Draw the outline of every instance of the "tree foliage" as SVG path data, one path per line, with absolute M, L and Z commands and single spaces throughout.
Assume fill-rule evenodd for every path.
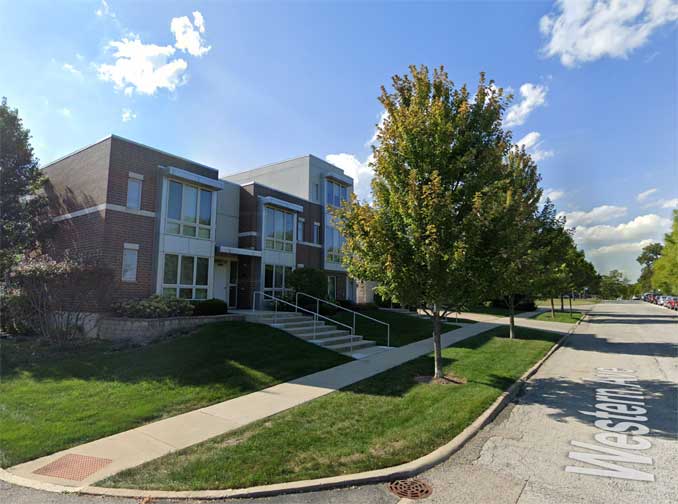
M 501 91 L 481 75 L 474 97 L 464 85 L 457 89 L 442 67 L 429 74 L 428 68 L 411 66 L 409 75 L 392 77 L 392 93 L 382 87 L 381 102 L 388 113 L 377 134 L 378 144 L 374 149 L 373 205 L 362 203 L 354 198 L 335 214 L 337 227 L 346 239 L 344 261 L 348 271 L 355 278 L 378 281 L 380 293 L 403 304 L 424 307 L 432 317 L 436 377 L 440 379 L 442 372 L 440 337 L 441 320 L 450 310 L 466 304 L 478 294 L 474 274 L 479 262 L 468 252 L 476 248 L 469 242 L 479 234 L 473 230 L 478 221 L 478 203 L 503 175 L 503 164 L 509 148 L 509 136 L 501 128 L 501 117 L 507 103 Z
M 9 108 L 5 97 L 0 103 L 0 276 L 5 277 L 10 268 L 19 261 L 23 253 L 35 247 L 36 243 L 48 227 L 46 196 L 41 191 L 44 179 L 40 171 L 30 143 L 30 131 L 24 127 L 16 109 Z
M 642 267 L 640 276 L 637 283 L 640 291 L 647 291 L 652 288 L 653 264 L 662 255 L 663 246 L 661 243 L 651 243 L 643 248 L 640 255 L 635 259 Z
M 669 294 L 673 294 L 678 293 L 678 210 L 673 210 L 673 222 L 671 232 L 665 235 L 664 245 L 661 251 L 661 255 L 654 261 L 652 269 L 653 270 L 651 283 L 654 288 L 659 289 L 664 293 Z
M 623 297 L 627 292 L 629 283 L 628 279 L 624 277 L 623 272 L 616 270 L 612 270 L 607 274 L 601 276 L 600 285 L 600 295 L 605 299 L 615 299 L 619 297 Z

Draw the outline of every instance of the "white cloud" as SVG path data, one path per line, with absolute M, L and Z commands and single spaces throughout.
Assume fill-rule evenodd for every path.
M 109 5 L 106 0 L 101 0 L 100 6 L 99 7 L 95 12 L 95 13 L 98 17 L 102 17 L 107 16 L 113 18 L 117 17 L 113 11 L 112 11 Z
M 64 117 L 68 119 L 72 117 L 72 112 L 69 108 L 65 107 L 58 109 L 58 113 Z
M 661 26 L 678 20 L 678 3 L 672 0 L 556 0 L 556 11 L 541 18 L 539 25 L 541 33 L 548 39 L 542 50 L 547 57 L 559 56 L 561 63 L 567 67 L 574 67 L 581 63 L 593 61 L 604 57 L 625 58 L 634 50 L 644 45 L 655 30 Z
M 198 10 L 193 13 L 194 22 L 192 23 L 189 17 L 185 16 L 173 18 L 170 24 L 170 28 L 176 39 L 175 47 L 193 56 L 200 57 L 207 53 L 211 48 L 211 46 L 207 46 L 201 34 L 205 33 L 204 18 Z
M 646 214 L 648 215 L 637 216 L 631 221 L 614 226 L 610 225 L 598 225 L 590 227 L 582 226 L 578 226 L 575 231 L 575 239 L 582 245 L 607 244 L 641 240 L 641 239 L 660 238 L 671 223 L 669 219 L 661 217 L 655 214 Z
M 73 65 L 68 63 L 64 63 L 62 66 L 62 69 L 78 77 L 82 77 L 82 72 L 74 67 Z
M 668 209 L 678 208 L 678 198 L 672 198 L 674 199 L 666 200 L 661 200 L 661 204 L 662 208 L 670 208 Z
M 377 137 L 379 130 L 383 125 L 385 121 L 388 116 L 388 112 L 385 110 L 381 112 L 379 118 L 378 123 L 371 138 L 366 142 L 365 146 L 369 147 L 377 142 Z
M 627 208 L 613 205 L 603 205 L 594 208 L 587 212 L 582 211 L 564 212 L 559 213 L 559 216 L 563 216 L 566 217 L 566 225 L 569 227 L 576 227 L 605 222 L 624 216 L 627 212 Z
M 562 190 L 558 189 L 553 189 L 549 188 L 544 190 L 542 195 L 542 199 L 544 202 L 547 198 L 554 202 L 562 198 L 565 194 L 566 193 Z
M 172 91 L 186 82 L 185 72 L 188 66 L 187 62 L 181 58 L 169 59 L 177 50 L 173 47 L 142 43 L 138 36 L 132 39 L 124 38 L 119 41 L 110 42 L 109 47 L 116 50 L 113 55 L 115 59 L 115 64 L 102 64 L 97 67 L 100 80 L 113 82 L 116 89 L 124 89 L 125 95 L 130 95 L 135 91 L 140 94 L 153 95 L 159 89 L 166 89 Z
M 349 176 L 353 178 L 354 182 L 354 191 L 359 199 L 363 201 L 371 201 L 371 183 L 374 173 L 370 165 L 373 160 L 372 154 L 362 163 L 354 154 L 341 153 L 339 154 L 330 154 L 325 157 L 326 161 L 342 169 Z
M 537 85 L 530 83 L 524 83 L 520 88 L 521 101 L 510 106 L 507 111 L 504 121 L 504 127 L 510 127 L 524 124 L 527 118 L 533 110 L 540 106 L 544 105 L 546 99 L 547 89 L 544 85 Z
M 123 122 L 128 122 L 136 118 L 136 113 L 134 113 L 131 109 L 127 108 L 122 108 L 121 118 Z
M 620 243 L 600 247 L 592 249 L 587 253 L 591 256 L 598 256 L 612 254 L 616 254 L 622 252 L 640 253 L 644 247 L 654 242 L 652 239 L 645 239 L 638 242 Z
M 657 188 L 652 188 L 638 194 L 635 199 L 639 202 L 643 202 L 644 201 L 650 196 L 656 192 L 657 192 Z
M 543 149 L 542 147 L 541 134 L 535 131 L 534 131 L 527 134 L 515 143 L 519 146 L 524 146 L 535 162 L 552 157 L 555 153 L 551 150 Z

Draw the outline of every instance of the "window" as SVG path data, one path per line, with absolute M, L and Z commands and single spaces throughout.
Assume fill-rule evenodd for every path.
M 344 241 L 343 236 L 333 226 L 328 226 L 326 229 L 326 237 L 325 242 L 327 250 L 327 261 L 331 263 L 341 263 L 342 256 L 341 251 Z
M 330 300 L 336 300 L 336 289 L 337 277 L 335 276 L 328 276 L 328 296 Z
M 165 228 L 166 233 L 207 239 L 211 238 L 212 192 L 172 180 L 169 183 L 169 189 L 167 211 L 167 220 Z
M 342 185 L 330 180 L 326 180 L 326 187 L 327 191 L 326 196 L 326 204 L 336 206 L 338 207 L 341 206 L 342 202 L 348 199 L 348 190 L 347 186 Z
M 138 251 L 139 246 L 136 244 L 131 244 L 125 243 L 124 246 L 122 260 L 122 281 L 127 282 L 136 282 L 137 269 Z
M 173 254 L 165 254 L 164 259 L 163 284 L 163 295 L 188 299 L 206 299 L 209 274 L 209 259 L 205 257 L 189 256 Z
M 318 244 L 320 244 L 320 223 L 316 222 L 314 223 L 313 232 L 313 243 Z
M 293 246 L 294 214 L 266 206 L 264 220 L 265 249 L 292 252 Z
M 127 202 L 126 207 L 132 209 L 140 209 L 142 188 L 142 184 L 143 176 L 135 174 L 130 171 L 130 177 L 128 178 L 127 193 Z
M 287 288 L 286 283 L 288 277 L 292 270 L 292 268 L 288 266 L 279 265 L 265 264 L 264 269 L 265 269 L 264 276 L 264 289 L 265 293 L 279 297 L 282 295 Z
M 303 242 L 304 240 L 304 228 L 305 220 L 302 218 L 298 218 L 297 221 L 297 241 Z

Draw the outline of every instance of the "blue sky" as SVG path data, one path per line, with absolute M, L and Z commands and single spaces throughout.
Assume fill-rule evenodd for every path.
M 644 244 L 660 239 L 669 228 L 671 210 L 678 205 L 676 25 L 678 10 L 675 0 L 500 2 L 399 3 L 297 2 L 126 2 L 122 1 L 12 2 L 1 0 L 0 6 L 12 15 L 0 17 L 0 41 L 4 58 L 0 89 L 31 130 L 36 152 L 43 164 L 113 133 L 216 167 L 224 174 L 307 153 L 330 159 L 355 177 L 358 194 L 368 194 L 370 141 L 381 113 L 379 90 L 394 74 L 406 72 L 409 64 L 444 65 L 455 83 L 474 86 L 481 70 L 516 97 L 506 121 L 516 142 L 524 143 L 538 160 L 544 187 L 576 230 L 576 239 L 601 271 L 619 267 L 633 280 L 640 270 L 634 259 Z

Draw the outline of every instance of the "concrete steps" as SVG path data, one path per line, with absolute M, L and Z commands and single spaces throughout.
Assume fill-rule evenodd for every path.
M 328 321 L 322 320 L 315 321 L 311 315 L 292 312 L 276 312 L 255 311 L 248 314 L 244 314 L 247 321 L 265 324 L 284 331 L 294 336 L 309 342 L 340 353 L 350 354 L 356 350 L 374 347 L 376 343 L 370 340 L 364 340 L 360 335 L 351 335 L 350 331 L 339 325 L 335 325 Z

